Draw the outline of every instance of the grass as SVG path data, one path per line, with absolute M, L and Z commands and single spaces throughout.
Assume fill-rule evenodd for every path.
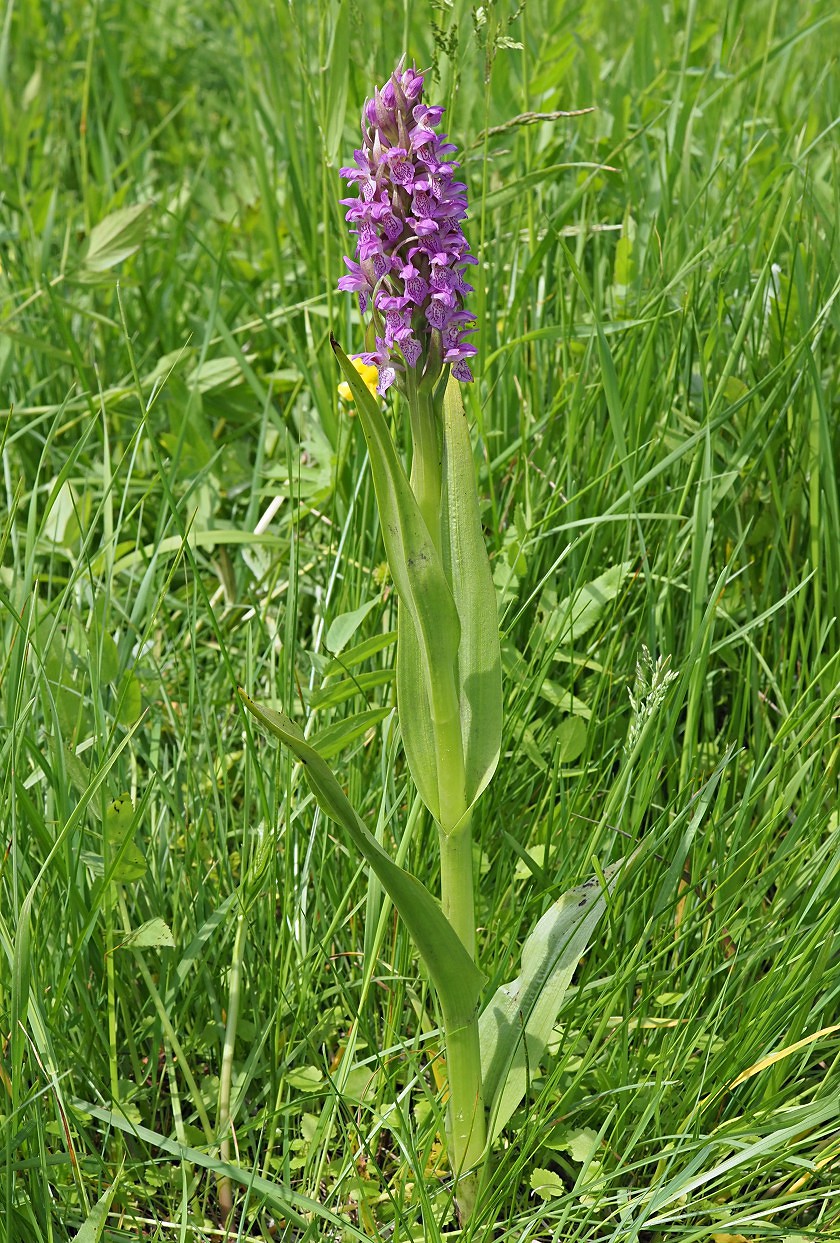
M 388 585 L 361 433 L 338 403 L 329 329 L 350 349 L 360 344 L 351 301 L 334 292 L 346 245 L 337 168 L 350 160 L 361 102 L 404 51 L 434 70 L 470 191 L 482 368 L 468 395 L 504 638 L 506 712 L 503 763 L 478 815 L 480 955 L 491 989 L 517 972 L 516 945 L 555 895 L 647 838 L 652 850 L 620 886 L 568 999 L 551 1057 L 504 1135 L 492 1184 L 468 1237 L 539 1242 L 840 1238 L 840 994 L 835 926 L 840 893 L 838 596 L 840 589 L 838 362 L 838 17 L 829 1 L 632 5 L 493 4 L 424 6 L 160 4 L 17 1 L 0 28 L 0 382 L 3 503 L 0 512 L 0 1240 L 441 1239 L 456 1232 L 443 1162 L 435 1012 L 406 933 L 339 833 L 321 818 L 290 759 L 250 728 L 234 694 L 239 683 L 299 714 L 382 839 L 436 888 L 434 836 L 410 790 L 393 713 L 394 597 Z M 365 603 L 372 605 L 336 658 L 333 624 Z M 668 657 L 676 680 L 656 694 L 643 650 Z M 536 121 L 529 114 L 591 107 L 585 117 Z M 151 928 L 146 949 L 124 941 L 152 920 Z

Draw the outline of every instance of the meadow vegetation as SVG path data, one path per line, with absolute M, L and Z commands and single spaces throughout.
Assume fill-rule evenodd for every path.
M 645 842 L 641 863 L 623 875 L 569 994 L 547 1059 L 497 1145 L 494 1177 L 463 1239 L 636 1243 L 840 1239 L 840 960 L 834 938 L 840 899 L 840 498 L 839 18 L 832 0 L 644 3 L 358 3 L 16 0 L 0 20 L 0 1232 L 3 1243 L 313 1239 L 439 1240 L 457 1235 L 441 1142 L 443 1111 L 434 1001 L 404 928 L 346 839 L 320 814 L 294 760 L 251 726 L 236 692 L 239 685 L 296 716 L 381 841 L 437 892 L 435 833 L 409 785 L 394 707 L 394 610 L 362 434 L 338 387 L 330 330 L 349 352 L 362 348 L 353 299 L 335 291 L 348 241 L 338 167 L 351 161 L 362 103 L 407 49 L 463 153 L 478 316 L 476 383 L 464 388 L 499 607 L 506 701 L 501 763 L 475 818 L 480 956 L 490 990 L 517 973 L 516 945 L 555 896 Z

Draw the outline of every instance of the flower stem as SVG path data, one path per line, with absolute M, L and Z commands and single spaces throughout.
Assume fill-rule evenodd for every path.
M 455 1196 L 462 1225 L 468 1220 L 475 1205 L 480 1167 L 486 1148 L 486 1120 L 482 1089 L 478 1018 L 477 1011 L 471 1023 L 451 1029 L 444 1016 L 447 1073 L 449 1097 L 446 1123 L 449 1161 L 455 1180 Z
M 441 894 L 443 911 L 472 958 L 475 959 L 475 927 L 471 819 L 470 817 L 456 832 L 449 834 L 439 827 L 439 841 L 441 856 Z
M 447 1121 L 447 1135 L 450 1163 L 455 1179 L 455 1192 L 461 1224 L 468 1220 L 474 1207 L 478 1188 L 478 1171 L 484 1156 L 486 1144 L 486 1119 L 482 1086 L 478 1020 L 478 1011 L 467 1025 L 451 1026 L 444 1011 L 443 1018 L 449 1098 Z M 471 818 L 468 814 L 456 832 L 449 834 L 439 829 L 441 859 L 441 887 L 443 911 L 472 958 L 475 958 L 475 920 L 472 851 Z

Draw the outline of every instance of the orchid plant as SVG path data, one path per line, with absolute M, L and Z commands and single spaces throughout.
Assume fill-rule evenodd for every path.
M 414 940 L 437 995 L 445 1044 L 448 1152 L 460 1221 L 465 1222 L 474 1211 L 491 1146 L 526 1093 L 528 1077 L 542 1060 L 565 993 L 617 877 L 618 864 L 554 902 L 523 945 L 520 975 L 484 1000 L 484 978 L 476 959 L 472 830 L 475 808 L 498 766 L 502 732 L 502 685 L 497 600 L 481 526 L 475 462 L 459 385 L 472 382 L 474 316 L 466 307 L 468 268 L 476 263 L 462 228 L 467 212 L 466 188 L 456 177 L 455 147 L 437 132 L 445 109 L 423 103 L 424 75 L 403 61 L 363 108 L 361 145 L 343 176 L 359 192 L 343 201 L 357 246 L 338 287 L 357 294 L 366 333 L 366 350 L 349 359 L 333 337 L 332 346 L 366 438 L 385 548 L 398 599 L 397 702 L 405 758 L 414 784 L 437 827 L 441 856 L 441 901 L 389 856 L 353 809 L 332 771 L 288 716 L 241 693 L 246 707 L 297 756 L 320 808 L 347 832 L 393 901 Z M 380 400 L 395 389 L 409 413 L 412 453 L 407 472 L 388 427 Z

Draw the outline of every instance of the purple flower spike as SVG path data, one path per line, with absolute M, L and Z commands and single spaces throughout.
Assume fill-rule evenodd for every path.
M 393 383 L 405 391 L 409 368 L 417 385 L 430 392 L 447 366 L 461 382 L 474 380 L 466 359 L 477 352 L 467 339 L 474 317 L 464 306 L 464 297 L 473 290 L 464 277 L 465 265 L 476 262 L 461 227 L 467 213 L 466 187 L 453 176 L 458 165 L 450 158 L 457 148 L 437 131 L 445 109 L 422 102 L 424 75 L 413 67 L 405 68 L 403 57 L 386 84 L 365 103 L 362 115 L 362 146 L 354 153 L 355 165 L 339 171 L 358 194 L 341 202 L 348 208 L 346 217 L 357 240 L 356 260 L 345 258 L 349 273 L 338 281 L 340 290 L 358 293 L 361 312 L 372 314 L 377 351 L 359 356 L 379 369 L 379 392 L 384 393 Z

